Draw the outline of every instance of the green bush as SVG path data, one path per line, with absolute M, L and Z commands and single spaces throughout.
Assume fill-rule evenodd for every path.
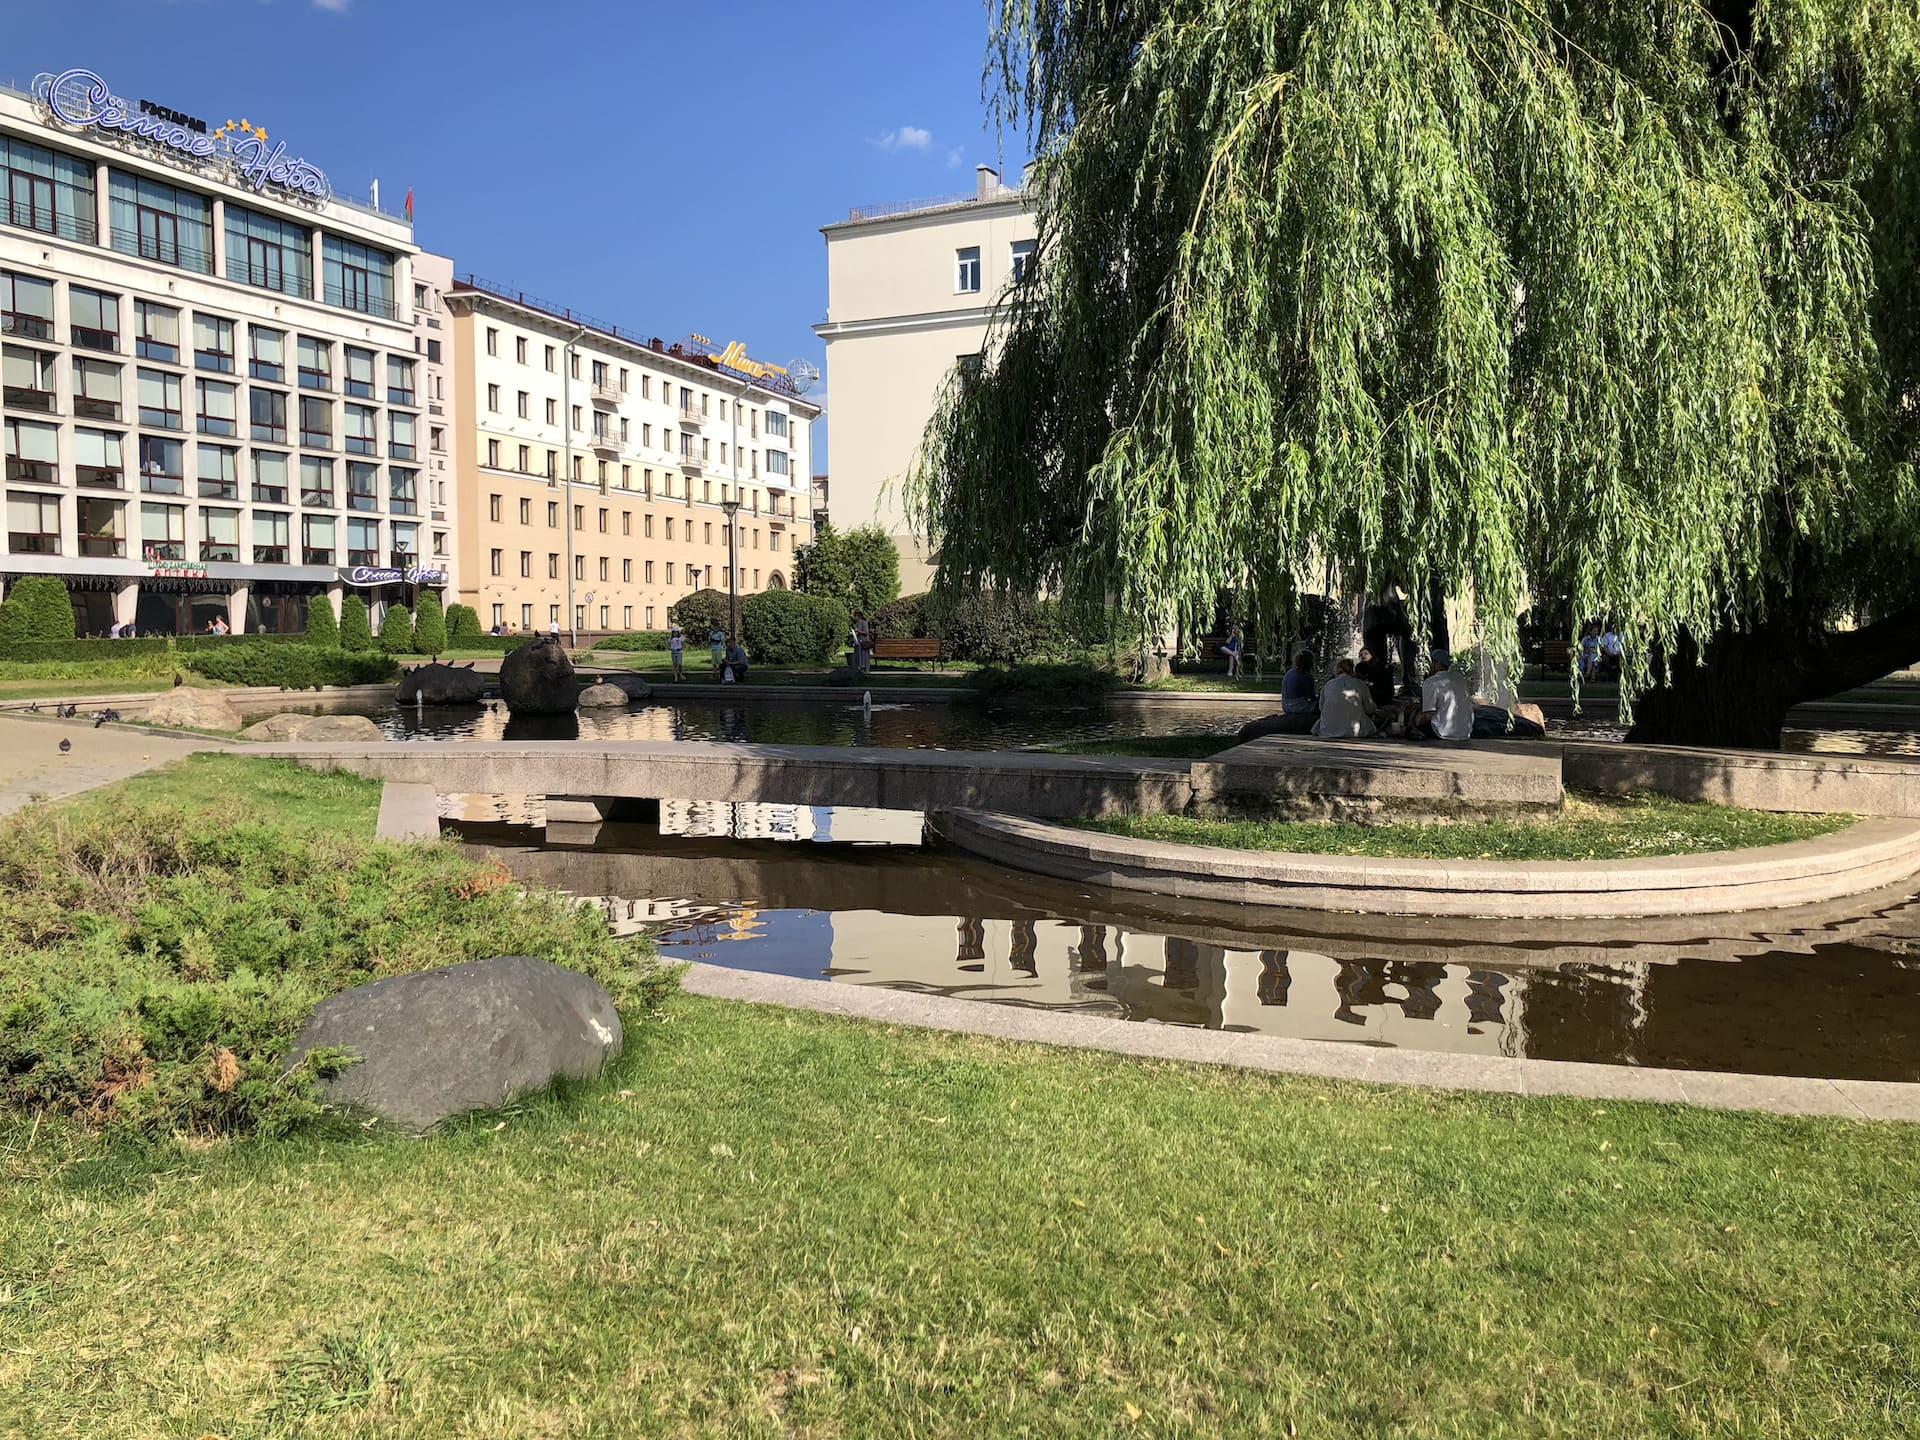
M 307 643 L 317 648 L 334 649 L 340 646 L 340 627 L 329 597 L 325 593 L 311 597 L 308 608 L 305 635 Z
M 31 576 L 15 581 L 4 601 L 0 601 L 0 649 L 24 643 L 71 641 L 77 636 L 74 611 L 66 586 L 58 579 L 48 576 Z
M 934 633 L 940 635 L 947 658 L 998 666 L 1009 666 L 1039 659 L 1061 657 L 1073 649 L 1050 608 L 1031 597 L 984 592 L 955 598 L 930 596 L 928 621 Z
M 846 646 L 850 624 L 848 609 L 842 602 L 792 591 L 767 591 L 750 596 L 742 603 L 743 640 L 752 659 L 761 664 L 796 665 L 827 664 Z
M 729 599 L 725 592 L 710 588 L 690 593 L 672 606 L 669 611 L 670 620 L 680 625 L 688 634 L 690 644 L 705 645 L 709 631 L 716 626 L 724 632 L 729 628 Z
M 213 681 L 240 686 L 276 686 L 289 689 L 383 683 L 397 678 L 398 666 L 389 655 L 318 649 L 310 646 L 255 646 L 247 645 L 190 653 L 182 658 L 189 669 Z
M 465 604 L 457 603 L 447 608 L 446 619 L 448 635 L 448 649 L 466 649 L 477 648 L 486 637 L 482 628 L 477 610 Z
M 406 607 L 395 604 L 387 607 L 383 617 L 379 638 L 379 648 L 390 654 L 415 653 L 415 641 L 413 616 Z
M 182 654 L 241 645 L 305 645 L 311 643 L 305 634 L 213 635 L 158 636 L 119 640 L 95 637 L 56 641 L 23 642 L 13 646 L 0 647 L 0 661 L 38 662 L 104 660 L 123 658 L 132 655 Z
M 931 628 L 931 615 L 928 604 L 929 596 L 924 593 L 901 597 L 880 607 L 869 616 L 870 627 L 876 639 L 927 638 L 937 633 Z
M 448 648 L 448 629 L 439 595 L 431 590 L 424 590 L 420 596 L 413 624 L 413 652 L 430 656 L 438 656 Z
M 611 990 L 631 1033 L 673 980 L 651 957 L 647 941 L 613 937 L 601 912 L 552 893 L 522 891 L 498 867 L 445 845 L 380 843 L 371 838 L 372 784 L 255 760 L 203 757 L 190 763 L 201 793 L 189 804 L 141 796 L 142 781 L 100 802 L 30 809 L 0 825 L 0 1107 L 14 1115 L 63 1116 L 123 1135 L 277 1133 L 319 1113 L 313 1077 L 351 1062 L 347 1055 L 323 1056 L 289 1075 L 280 1062 L 312 1009 L 325 996 L 372 980 L 495 955 L 534 955 L 591 975 Z M 362 821 L 347 830 L 319 819 L 344 808 Z
M 870 615 L 899 595 L 899 555 L 892 538 L 877 524 L 840 532 L 829 523 L 822 523 L 810 544 L 799 548 L 795 556 L 795 589 L 812 596 L 840 600 L 851 610 L 860 610 Z
M 663 631 L 640 631 L 610 636 L 596 642 L 594 648 L 598 650 L 626 652 L 665 652 L 668 647 L 668 633 Z
M 339 618 L 339 642 L 342 649 L 351 652 L 371 651 L 374 647 L 369 610 L 364 598 L 356 593 L 344 597 Z
M 1050 704 L 1081 705 L 1093 704 L 1119 684 L 1119 676 L 1109 669 L 1085 663 L 1062 663 L 1040 664 L 1027 663 L 1008 668 L 992 666 L 978 670 L 967 678 L 970 686 L 997 700 L 1046 702 Z
M 0 660 L 0 681 L 55 680 L 93 681 L 142 680 L 169 681 L 175 673 L 177 656 L 164 650 L 133 652 L 94 659 L 31 661 Z

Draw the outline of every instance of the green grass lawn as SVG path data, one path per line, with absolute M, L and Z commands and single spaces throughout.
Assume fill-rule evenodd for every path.
M 1312 821 L 1206 819 L 1176 815 L 1146 815 L 1074 822 L 1079 828 L 1135 838 L 1262 851 L 1436 859 L 1581 860 L 1688 854 L 1777 844 L 1826 834 L 1853 822 L 1852 816 L 1774 814 L 1644 795 L 1623 798 L 1570 794 L 1559 818 L 1463 821 L 1443 824 L 1382 823 L 1369 825 Z
M 516 1108 L 424 1144 L 332 1135 L 111 1151 L 56 1130 L 0 1132 L 0 1432 L 39 1437 L 864 1436 L 1767 1437 L 1911 1436 L 1920 1327 L 1920 1130 L 1607 1103 L 1445 1096 L 1049 1051 L 684 998 L 646 1030 L 606 1084 Z

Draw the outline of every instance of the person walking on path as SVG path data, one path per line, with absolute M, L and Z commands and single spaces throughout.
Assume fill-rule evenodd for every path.
M 856 672 L 863 675 L 870 672 L 872 659 L 873 637 L 870 623 L 862 612 L 855 611 L 852 621 L 852 634 Z
M 671 662 L 673 679 L 677 682 L 684 680 L 684 653 L 686 640 L 684 633 L 677 624 L 671 628 L 668 640 L 668 646 Z

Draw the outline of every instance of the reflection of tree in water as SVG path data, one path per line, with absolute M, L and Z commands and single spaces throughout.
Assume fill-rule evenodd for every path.
M 1256 991 L 1259 1002 L 1264 1006 L 1285 1007 L 1292 981 L 1287 964 L 1287 951 L 1267 949 L 1258 952 L 1261 969 Z
M 1012 921 L 1009 954 L 1009 961 L 1012 968 L 1033 977 L 1037 976 L 1037 935 L 1034 921 L 1025 919 Z
M 580 736 L 578 713 L 555 715 L 508 714 L 501 731 L 501 739 L 511 741 L 532 741 L 577 740 Z
M 1447 966 L 1436 962 L 1341 961 L 1335 983 L 1339 1004 L 1334 1017 L 1346 1023 L 1364 1026 L 1367 1020 L 1356 1010 L 1371 1007 L 1395 1005 L 1409 1019 L 1433 1020 L 1442 1006 L 1436 989 L 1446 975 Z M 1403 1000 L 1387 994 L 1388 986 L 1403 987 L 1407 993 Z
M 1470 1025 L 1500 1025 L 1503 1021 L 1505 990 L 1509 982 L 1508 977 L 1492 971 L 1472 970 L 1467 975 L 1468 994 L 1467 1006 Z
M 1075 969 L 1081 972 L 1105 972 L 1109 965 L 1106 943 L 1106 930 L 1104 926 L 1094 925 L 1082 925 L 1079 929 L 1079 942 L 1072 958 Z
M 962 917 L 957 924 L 956 963 L 960 969 L 975 972 L 983 971 L 986 957 L 984 923 L 982 919 L 975 917 Z

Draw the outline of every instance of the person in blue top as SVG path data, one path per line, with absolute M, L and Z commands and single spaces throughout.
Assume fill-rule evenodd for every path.
M 1302 650 L 1295 657 L 1293 665 L 1284 675 L 1282 689 L 1282 713 L 1288 715 L 1311 715 L 1317 710 L 1317 689 L 1314 676 L 1312 651 Z
M 1236 625 L 1232 629 L 1227 639 L 1221 647 L 1227 661 L 1226 674 L 1228 678 L 1238 678 L 1241 673 L 1241 660 L 1244 647 L 1244 639 L 1241 627 Z

